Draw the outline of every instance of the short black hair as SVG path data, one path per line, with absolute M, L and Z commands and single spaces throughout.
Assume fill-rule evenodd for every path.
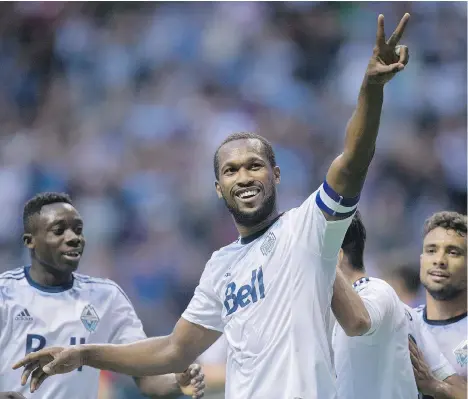
M 272 147 L 271 143 L 265 138 L 255 133 L 247 132 L 237 132 L 229 135 L 218 147 L 214 155 L 214 170 L 215 176 L 218 181 L 219 177 L 219 151 L 221 147 L 227 143 L 238 140 L 249 139 L 255 139 L 260 141 L 263 145 L 263 149 L 271 167 L 276 167 L 276 161 L 275 154 Z
M 447 230 L 454 230 L 458 234 L 463 237 L 467 237 L 467 216 L 456 212 L 446 211 L 442 211 L 434 214 L 425 221 L 424 226 L 423 236 L 425 237 L 428 233 L 438 227 L 441 227 Z
M 392 276 L 396 278 L 400 278 L 403 283 L 406 290 L 410 293 L 414 294 L 418 293 L 419 289 L 421 285 L 418 265 L 405 264 L 401 264 L 394 269 L 391 273 Z
M 23 211 L 23 227 L 25 233 L 31 233 L 33 229 L 32 218 L 35 214 L 39 214 L 43 206 L 44 206 L 56 203 L 66 203 L 72 205 L 72 201 L 69 195 L 65 193 L 49 192 L 44 192 L 36 195 L 26 202 Z
M 364 251 L 366 239 L 366 230 L 362 220 L 360 212 L 356 210 L 351 223 L 346 233 L 341 247 L 344 253 L 348 258 L 349 262 L 353 269 L 363 271 L 364 269 Z

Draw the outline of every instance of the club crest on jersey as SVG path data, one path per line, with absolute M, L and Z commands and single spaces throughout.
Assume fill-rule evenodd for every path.
M 456 358 L 457 362 L 460 366 L 465 367 L 468 363 L 468 340 L 465 340 L 460 343 L 453 351 L 454 354 Z
M 274 246 L 276 239 L 276 238 L 273 232 L 269 232 L 265 238 L 265 239 L 260 248 L 261 251 L 264 256 L 267 256 L 272 250 Z
M 81 320 L 85 328 L 90 332 L 94 332 L 96 329 L 100 319 L 99 318 L 93 306 L 91 305 L 87 305 L 83 310 L 81 316 Z

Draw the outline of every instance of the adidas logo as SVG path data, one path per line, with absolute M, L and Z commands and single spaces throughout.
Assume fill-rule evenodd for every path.
M 24 321 L 32 321 L 33 319 L 26 308 L 23 311 L 18 314 L 15 318 L 15 320 Z

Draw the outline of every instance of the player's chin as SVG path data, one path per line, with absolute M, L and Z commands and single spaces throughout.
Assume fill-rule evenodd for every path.
M 60 268 L 62 272 L 72 272 L 77 270 L 79 265 L 80 259 L 81 257 L 76 259 L 72 259 L 64 257 L 63 257 L 61 258 L 59 268 Z

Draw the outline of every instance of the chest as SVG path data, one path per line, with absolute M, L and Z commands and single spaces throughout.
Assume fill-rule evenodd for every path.
M 454 367 L 458 374 L 462 376 L 466 379 L 467 375 L 468 355 L 468 341 L 466 320 L 461 321 L 452 325 L 442 326 L 432 326 L 431 330 L 435 337 L 441 351 L 453 367 Z
M 28 295 L 16 295 L 6 300 L 4 312 L 6 323 L 6 328 L 2 334 L 2 338 L 14 337 L 15 340 L 19 340 L 25 347 L 26 352 L 34 351 L 46 346 L 59 345 L 71 345 L 89 343 L 107 342 L 110 332 L 105 328 L 109 305 L 108 301 L 98 302 L 86 294 L 77 295 L 77 293 L 69 292 L 58 295 L 35 293 Z

